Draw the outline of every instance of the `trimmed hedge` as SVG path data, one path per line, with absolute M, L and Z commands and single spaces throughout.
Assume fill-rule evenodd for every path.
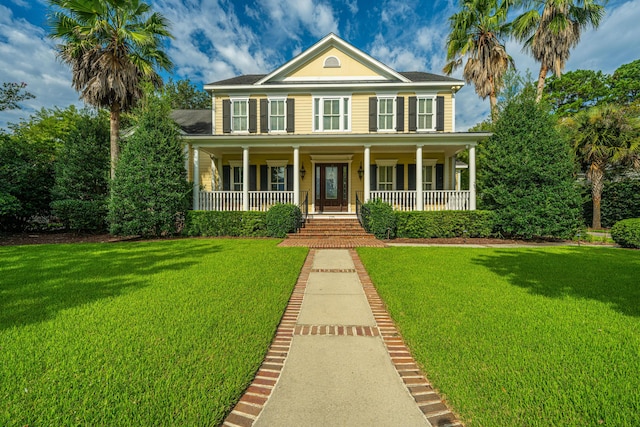
M 266 212 L 242 211 L 188 211 L 186 217 L 185 226 L 182 234 L 190 236 L 218 236 L 241 237 L 268 237 L 266 223 Z
M 68 199 L 64 200 L 56 200 L 51 203 L 52 213 L 59 218 L 67 229 L 77 232 L 98 232 L 106 230 L 107 204 L 105 200 L 85 200 Z
M 439 238 L 462 237 L 488 237 L 494 235 L 495 226 L 497 215 L 492 211 L 487 211 L 478 210 L 474 211 L 428 211 L 396 212 L 397 224 L 397 237 L 404 238 Z
M 611 235 L 614 241 L 621 246 L 627 248 L 633 248 L 640 249 L 640 218 L 630 218 L 632 219 L 627 219 L 617 222 L 611 229 Z
M 396 217 L 391 205 L 379 199 L 376 199 L 363 204 L 361 209 L 362 223 L 363 226 L 366 231 L 373 234 L 379 239 L 390 239 L 396 237 Z
M 267 234 L 272 237 L 285 238 L 287 233 L 295 232 L 300 226 L 302 219 L 302 214 L 300 208 L 293 204 L 276 204 L 271 206 L 266 215 L 266 222 Z
M 640 180 L 628 178 L 617 181 L 609 181 L 604 183 L 601 202 L 601 223 L 603 227 L 608 228 L 617 222 L 626 219 L 640 217 Z M 584 190 L 583 216 L 587 225 L 591 226 L 593 210 L 590 187 L 586 187 Z

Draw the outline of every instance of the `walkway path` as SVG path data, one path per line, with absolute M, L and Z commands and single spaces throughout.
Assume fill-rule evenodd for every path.
M 269 351 L 252 384 L 224 422 L 225 426 L 449 426 L 461 425 L 430 386 L 406 348 L 369 278 L 355 250 L 339 249 L 311 249 Z

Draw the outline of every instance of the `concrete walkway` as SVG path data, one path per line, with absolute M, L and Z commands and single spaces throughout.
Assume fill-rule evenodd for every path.
M 267 356 L 251 385 L 223 424 L 229 426 L 455 426 L 460 424 L 431 387 L 411 356 L 392 322 L 355 251 L 344 249 L 311 249 L 291 299 Z

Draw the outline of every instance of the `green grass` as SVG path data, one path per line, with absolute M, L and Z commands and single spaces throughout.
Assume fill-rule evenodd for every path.
M 590 247 L 554 247 L 550 248 L 489 249 L 453 248 L 360 248 L 358 252 L 416 359 L 425 369 L 427 375 L 469 426 L 640 426 L 640 251 Z
M 51 245 L 0 247 L 0 426 L 105 425 L 218 425 L 249 383 L 262 360 L 293 288 L 306 254 L 305 248 L 277 248 L 276 240 L 224 240 L 191 239 L 185 240 L 108 244 Z

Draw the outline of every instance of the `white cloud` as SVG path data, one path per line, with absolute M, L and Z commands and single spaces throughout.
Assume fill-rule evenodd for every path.
M 332 6 L 329 2 L 322 2 L 314 0 L 258 0 L 257 3 L 271 20 L 265 24 L 273 32 L 283 31 L 288 39 L 300 41 L 303 33 L 307 32 L 317 38 L 321 38 L 331 32 L 338 34 L 338 20 Z M 274 31 L 277 27 L 278 31 Z
M 45 30 L 41 27 L 35 26 L 23 19 L 15 18 L 9 8 L 0 5 L 0 82 L 27 82 L 27 90 L 35 95 L 35 99 L 24 101 L 22 110 L 13 110 L 0 112 L 0 127 L 6 127 L 7 122 L 17 122 L 42 107 L 50 107 L 54 105 L 65 107 L 71 104 L 81 105 L 77 93 L 71 88 L 71 72 L 69 68 L 56 59 L 54 42 L 47 38 Z

